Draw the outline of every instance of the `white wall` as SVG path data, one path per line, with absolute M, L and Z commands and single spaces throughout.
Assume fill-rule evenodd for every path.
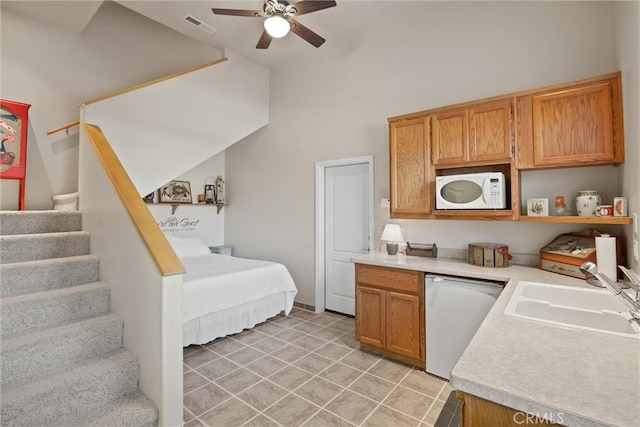
M 630 214 L 635 213 L 640 214 L 640 119 L 640 56 L 640 2 L 636 0 L 623 2 L 617 1 L 613 3 L 612 8 L 613 12 L 614 60 L 616 67 L 622 71 L 626 162 L 620 169 L 620 177 L 622 194 L 628 197 Z M 627 244 L 628 261 L 635 271 L 640 272 L 640 263 L 632 257 L 632 242 L 639 239 L 638 232 L 634 231 L 634 227 L 628 226 L 623 228 Z
M 29 129 L 26 186 L 26 209 L 51 209 L 51 195 L 77 191 L 78 131 L 76 126 L 67 136 L 64 131 L 47 137 L 46 131 L 79 118 L 78 102 L 96 96 L 175 72 L 220 57 L 219 51 L 169 29 L 113 2 L 105 2 L 81 35 L 27 17 L 5 9 L 1 9 L 1 69 L 0 84 L 3 98 L 31 104 Z M 0 209 L 17 209 L 17 181 L 1 180 L 0 185 L 2 192 Z
M 227 210 L 225 229 L 226 243 L 233 244 L 236 255 L 280 261 L 289 268 L 299 289 L 297 301 L 314 305 L 314 162 L 373 154 L 375 158 L 375 221 L 377 230 L 388 221 L 388 209 L 380 207 L 379 199 L 389 196 L 387 117 L 525 89 L 590 77 L 614 71 L 611 6 L 608 2 L 425 2 L 363 2 L 362 7 L 385 7 L 391 9 L 385 25 L 372 27 L 369 32 L 356 34 L 350 40 L 328 41 L 320 48 L 271 71 L 270 125 L 227 149 L 226 162 L 227 180 L 233 203 Z M 541 247 L 560 233 L 586 227 L 549 224 L 496 222 L 400 220 L 408 240 L 426 243 L 436 242 L 440 247 L 465 248 L 468 242 L 493 241 L 508 244 L 515 253 L 537 253 Z M 564 189 L 552 175 L 542 175 L 540 185 L 564 192 L 569 201 L 573 188 Z M 603 176 L 609 180 L 612 175 L 608 170 Z

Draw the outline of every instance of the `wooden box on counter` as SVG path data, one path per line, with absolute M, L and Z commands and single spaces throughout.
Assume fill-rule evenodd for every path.
M 578 269 L 586 261 L 597 263 L 596 252 L 595 237 L 602 234 L 599 230 L 593 229 L 587 229 L 580 232 L 567 233 L 559 235 L 555 239 L 540 250 L 540 255 L 539 268 L 545 270 L 586 280 L 587 276 Z M 616 237 L 617 259 L 617 264 L 624 264 L 624 255 L 622 247 L 622 238 L 615 236 Z

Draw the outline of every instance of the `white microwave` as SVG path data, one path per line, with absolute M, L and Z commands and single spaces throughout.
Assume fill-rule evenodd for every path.
M 478 173 L 454 175 L 440 176 L 436 176 L 436 209 L 504 209 L 506 206 L 506 194 L 505 175 L 500 172 L 487 172 L 485 173 Z

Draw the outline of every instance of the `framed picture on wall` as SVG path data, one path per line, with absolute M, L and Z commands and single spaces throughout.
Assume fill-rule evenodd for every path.
M 174 180 L 159 189 L 159 199 L 160 203 L 192 203 L 192 195 L 189 181 L 178 181 Z

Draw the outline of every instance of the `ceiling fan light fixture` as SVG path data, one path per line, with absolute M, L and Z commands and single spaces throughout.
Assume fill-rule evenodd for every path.
M 286 19 L 279 15 L 275 15 L 268 18 L 264 21 L 264 27 L 267 32 L 271 37 L 276 38 L 280 38 L 285 36 L 289 31 L 291 27 L 290 23 Z

